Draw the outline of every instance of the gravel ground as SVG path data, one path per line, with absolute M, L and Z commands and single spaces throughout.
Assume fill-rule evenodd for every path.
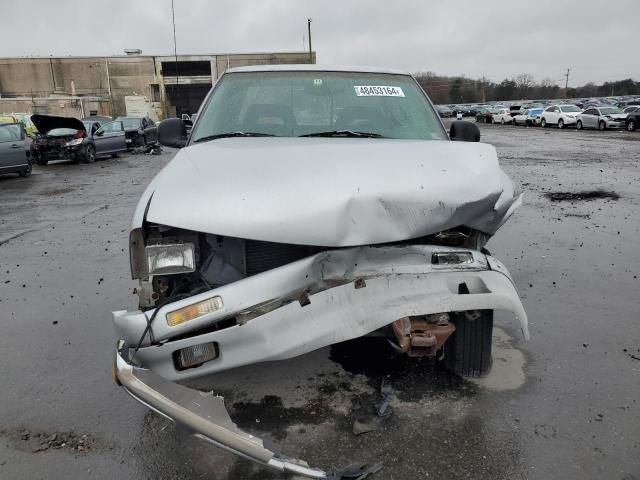
M 239 426 L 275 441 L 286 453 L 327 469 L 359 461 L 385 463 L 375 479 L 539 479 L 562 478 L 640 480 L 640 241 L 640 133 L 563 130 L 481 125 L 483 140 L 496 146 L 503 168 L 526 190 L 525 204 L 487 246 L 510 268 L 530 317 L 532 341 L 524 343 L 508 317 L 497 315 L 494 342 L 494 368 L 488 378 L 473 383 L 450 375 L 436 362 L 396 358 L 382 340 L 363 339 L 323 349 L 293 360 L 247 367 L 198 380 L 193 386 L 220 392 Z M 0 177 L 0 349 L 2 356 L 0 400 L 0 478 L 191 479 L 244 480 L 282 477 L 196 440 L 132 400 L 114 384 L 111 375 L 114 341 L 109 311 L 136 305 L 128 263 L 128 226 L 135 202 L 150 179 L 174 154 L 169 150 L 159 156 L 127 155 L 82 166 L 59 161 L 35 169 L 32 178 Z M 383 379 L 394 388 L 393 414 L 380 430 L 356 436 L 353 423 L 369 420 Z

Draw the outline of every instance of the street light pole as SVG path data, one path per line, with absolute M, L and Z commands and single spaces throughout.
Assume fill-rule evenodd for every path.
M 312 19 L 308 17 L 307 21 L 308 27 L 308 39 L 309 59 L 309 63 L 313 63 L 312 48 L 311 29 L 311 25 Z

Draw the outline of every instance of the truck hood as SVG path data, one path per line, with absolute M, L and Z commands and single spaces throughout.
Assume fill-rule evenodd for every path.
M 140 201 L 134 219 L 134 228 L 140 226 L 144 218 L 151 222 L 196 231 L 248 239 L 284 243 L 339 247 L 392 242 L 420 237 L 463 224 L 492 235 L 520 203 L 520 194 L 516 192 L 513 183 L 500 168 L 494 147 L 487 144 L 441 141 L 347 138 L 231 138 L 214 140 L 182 149 L 151 183 Z
M 36 127 L 39 133 L 45 135 L 51 130 L 59 128 L 66 128 L 78 130 L 86 130 L 82 122 L 76 118 L 72 117 L 63 117 L 43 115 L 32 115 L 31 120 Z

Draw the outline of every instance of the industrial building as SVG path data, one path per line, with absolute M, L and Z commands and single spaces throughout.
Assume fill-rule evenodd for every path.
M 36 57 L 0 58 L 0 113 L 35 113 L 68 116 L 107 115 L 112 117 L 129 114 L 148 115 L 154 120 L 196 112 L 200 104 L 212 85 L 227 68 L 254 65 L 315 63 L 315 52 L 290 52 L 235 54 L 181 55 L 154 56 L 143 55 L 138 50 L 130 50 L 127 55 L 103 57 Z

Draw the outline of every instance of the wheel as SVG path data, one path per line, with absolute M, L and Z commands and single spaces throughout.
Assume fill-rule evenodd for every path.
M 47 165 L 48 161 L 48 159 L 46 153 L 41 152 L 37 150 L 36 150 L 32 156 L 35 160 L 37 165 L 43 166 Z
M 32 166 L 31 161 L 28 161 L 27 168 L 26 166 L 25 170 L 19 172 L 19 176 L 22 177 L 27 177 L 31 176 L 32 170 Z
M 598 125 L 599 130 L 606 130 L 606 122 L 601 120 Z
M 501 118 L 501 125 L 505 125 L 505 119 L 503 118 Z
M 491 355 L 493 323 L 493 310 L 477 310 L 476 311 L 458 312 L 451 314 L 451 320 L 455 327 L 455 331 L 445 344 L 444 350 L 444 364 L 446 368 L 458 375 L 466 377 L 483 377 L 489 372 L 492 362 Z
M 583 129 L 583 125 L 581 120 L 578 120 L 576 123 L 576 128 L 577 130 L 581 130 Z
M 559 119 L 558 122 L 558 127 L 559 129 L 563 129 L 564 127 L 564 123 L 563 119 Z
M 515 126 L 517 126 L 518 125 L 515 119 L 515 117 L 512 121 L 512 125 Z
M 542 128 L 546 128 L 547 122 L 546 124 L 546 119 L 544 118 L 542 118 L 540 124 Z
M 634 120 L 632 119 L 630 119 L 627 123 L 626 127 L 628 131 L 635 131 L 636 129 L 636 124 Z
M 85 154 L 81 161 L 83 162 L 81 163 L 92 163 L 94 162 L 96 157 L 96 153 L 94 145 L 90 144 L 87 144 L 85 148 Z

